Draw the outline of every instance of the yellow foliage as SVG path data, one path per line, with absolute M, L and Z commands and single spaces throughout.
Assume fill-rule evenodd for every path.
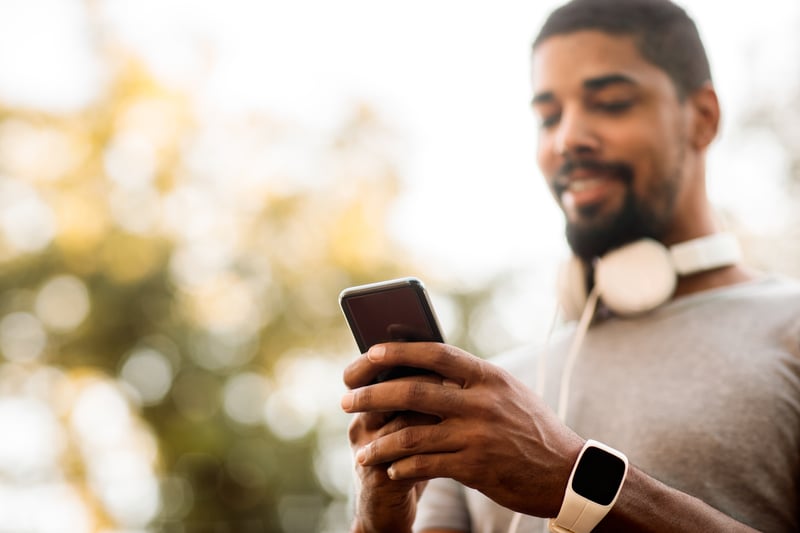
M 161 265 L 164 255 L 164 249 L 160 242 L 152 238 L 120 233 L 112 233 L 104 240 L 100 254 L 102 269 L 107 276 L 114 281 L 121 284 L 136 282 L 151 274 Z
M 76 257 L 84 259 L 98 247 L 110 230 L 110 223 L 105 194 L 98 189 L 84 186 L 78 189 L 66 190 L 54 195 L 51 201 L 55 214 L 58 228 L 55 242 L 67 257 Z

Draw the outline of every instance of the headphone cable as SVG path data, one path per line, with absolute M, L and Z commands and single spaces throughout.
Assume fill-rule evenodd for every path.
M 561 376 L 557 406 L 557 414 L 562 423 L 566 423 L 570 390 L 573 370 L 595 311 L 599 297 L 599 293 L 596 286 L 591 291 L 588 296 L 567 355 Z M 559 312 L 557 307 L 537 363 L 536 394 L 543 398 L 546 380 L 544 375 L 547 369 L 548 354 L 552 335 L 558 322 Z M 520 523 L 523 513 L 515 511 L 506 533 L 516 533 Z M 546 520 L 543 524 L 543 533 L 547 533 L 547 523 Z
M 578 324 L 577 328 L 566 359 L 564 368 L 562 371 L 557 408 L 557 414 L 562 423 L 566 424 L 570 391 L 572 380 L 572 374 L 581 348 L 595 312 L 599 298 L 599 294 L 596 285 L 589 294 Z

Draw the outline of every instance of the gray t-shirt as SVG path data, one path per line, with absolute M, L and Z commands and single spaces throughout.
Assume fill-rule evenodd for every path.
M 612 318 L 591 326 L 577 359 L 570 388 L 567 424 L 583 437 L 599 440 L 626 453 L 631 463 L 669 486 L 695 496 L 738 520 L 766 532 L 800 531 L 800 282 L 774 277 L 679 298 L 645 315 L 634 318 Z M 415 529 L 441 528 L 484 533 L 505 533 L 514 514 L 475 491 L 446 478 L 430 482 L 420 502 Z M 573 337 L 569 329 L 550 342 L 544 398 L 555 409 L 564 357 Z M 537 365 L 535 350 L 522 350 L 495 360 L 534 389 Z M 524 516 L 518 532 L 542 531 L 542 520 Z

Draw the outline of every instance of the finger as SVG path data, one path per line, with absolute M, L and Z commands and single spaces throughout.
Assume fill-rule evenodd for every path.
M 352 413 L 367 412 L 413 411 L 444 418 L 458 414 L 463 406 L 465 391 L 459 387 L 455 387 L 450 384 L 442 385 L 441 377 L 438 384 L 432 383 L 428 380 L 409 378 L 402 380 L 395 380 L 351 390 L 342 397 L 341 406 L 344 411 Z
M 396 383 L 415 381 L 425 383 L 429 383 L 457 389 L 461 387 L 453 381 L 431 373 L 424 374 L 415 374 L 403 377 L 399 377 L 392 380 Z M 376 422 L 368 426 L 372 428 L 375 428 L 387 422 L 393 415 L 389 414 L 385 414 L 380 417 L 375 418 Z M 342 408 L 346 411 L 355 412 L 355 410 L 346 407 L 351 400 L 345 400 L 352 395 L 348 393 L 342 398 Z M 367 395 L 372 394 L 374 389 L 370 389 L 360 394 Z
M 409 411 L 395 413 L 395 416 L 376 431 L 376 435 L 380 437 L 400 430 L 407 427 L 423 425 L 431 425 L 438 424 L 441 420 L 438 416 L 431 415 Z
M 386 343 L 373 346 L 365 355 L 365 359 L 374 365 L 379 365 L 383 367 L 408 366 L 428 370 L 443 377 L 454 381 L 463 386 L 482 380 L 489 366 L 485 361 L 460 349 L 450 345 L 440 343 L 418 342 L 411 343 Z
M 369 412 L 367 413 L 360 413 L 359 416 L 362 417 L 362 424 L 365 429 L 371 432 L 377 431 L 393 421 L 397 416 L 399 412 Z
M 417 370 L 417 372 L 407 372 L 400 375 L 412 375 L 419 374 L 419 368 L 434 374 L 428 367 L 431 363 L 416 365 L 411 365 L 384 363 L 377 359 L 377 354 L 381 352 L 381 346 L 402 345 L 412 345 L 414 351 L 421 352 L 438 349 L 447 348 L 447 346 L 440 343 L 418 342 L 398 342 L 374 346 L 367 352 L 354 359 L 344 370 L 343 377 L 345 385 L 351 389 L 365 386 L 376 382 L 386 380 L 381 377 L 396 368 L 403 367 Z M 422 353 L 414 357 L 421 360 L 431 359 Z
M 450 431 L 446 423 L 441 424 L 409 426 L 388 434 L 375 440 L 358 450 L 356 454 L 356 460 L 363 466 L 370 466 L 388 463 L 410 456 L 434 453 L 453 452 L 462 449 L 462 440 Z
M 344 369 L 343 376 L 343 380 L 346 386 L 351 389 L 362 387 L 373 383 L 377 380 L 378 376 L 390 369 L 391 367 L 370 361 L 365 353 L 357 357 Z
M 456 452 L 446 452 L 444 453 L 435 453 L 415 455 L 404 457 L 392 462 L 387 469 L 386 473 L 388 478 L 394 481 L 410 481 L 420 479 L 430 479 L 436 477 L 446 477 L 457 479 L 459 472 L 453 469 L 451 465 L 459 463 L 455 458 Z
M 375 432 L 377 436 L 382 436 L 409 426 L 438 423 L 441 419 L 436 416 L 409 411 L 395 412 L 379 412 L 361 413 L 358 415 L 361 419 L 360 424 L 367 430 L 371 432 Z
M 436 376 L 435 374 L 427 370 L 406 366 L 401 366 L 385 365 L 371 361 L 366 354 L 362 354 L 346 367 L 343 373 L 343 379 L 346 386 L 351 389 L 360 387 L 379 382 L 413 376 Z

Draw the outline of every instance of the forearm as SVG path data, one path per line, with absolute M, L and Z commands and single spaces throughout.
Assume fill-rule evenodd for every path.
M 631 466 L 626 480 L 613 509 L 594 530 L 598 532 L 630 532 L 679 533 L 690 531 L 719 532 L 731 533 L 738 532 L 754 532 L 755 530 L 736 521 L 698 499 L 669 487 Z

